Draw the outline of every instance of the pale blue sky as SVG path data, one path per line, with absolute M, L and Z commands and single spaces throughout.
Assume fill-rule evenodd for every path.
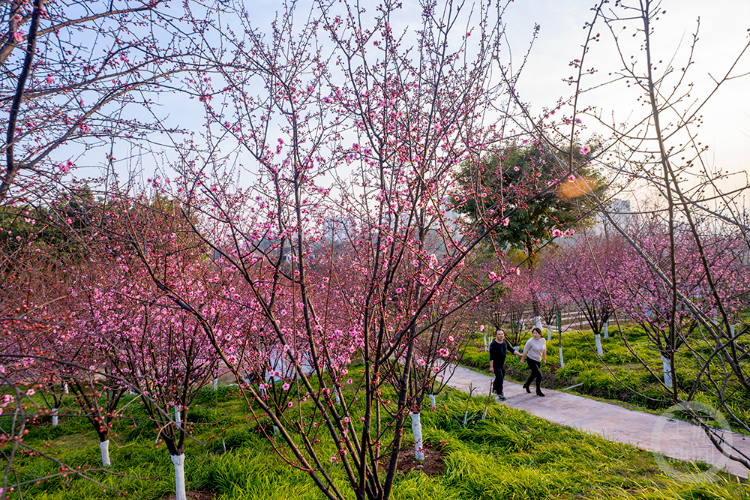
M 699 39 L 694 56 L 695 63 L 686 80 L 695 83 L 694 98 L 706 95 L 712 87 L 710 76 L 722 77 L 748 39 L 750 24 L 750 1 L 744 0 L 667 0 L 661 3 L 666 12 L 655 25 L 653 41 L 655 60 L 667 60 L 681 47 L 674 65 L 679 68 L 684 61 L 700 16 Z M 543 106 L 552 106 L 558 98 L 570 95 L 570 88 L 560 80 L 574 74 L 569 61 L 580 57 L 581 45 L 585 39 L 584 22 L 592 18 L 593 1 L 531 0 L 516 0 L 506 16 L 512 41 L 518 55 L 525 49 L 530 31 L 536 22 L 542 26 L 527 68 L 519 85 L 523 98 L 533 103 L 537 111 Z M 750 153 L 750 77 L 727 82 L 703 110 L 704 122 L 699 130 L 702 142 L 711 146 L 707 161 L 732 172 L 747 171 Z M 632 110 L 641 108 L 620 88 L 616 91 L 614 87 L 584 97 L 584 103 L 596 105 L 605 110 L 616 110 L 618 118 L 625 120 Z M 592 64 L 583 64 L 586 68 L 594 66 L 602 72 L 596 78 L 621 67 L 609 34 L 602 24 L 594 30 L 601 33 L 602 41 L 593 45 L 590 54 Z M 750 72 L 750 53 L 746 53 L 737 68 L 736 74 Z M 722 185 L 726 189 L 740 184 L 740 178 L 736 177 Z M 631 29 L 623 38 L 633 41 Z M 639 55 L 638 46 L 630 54 Z
M 515 0 L 506 12 L 505 21 L 515 64 L 519 63 L 528 46 L 534 25 L 538 24 L 542 27 L 518 88 L 523 100 L 531 103 L 533 114 L 570 95 L 572 88 L 561 81 L 574 73 L 569 61 L 580 58 L 581 45 L 585 40 L 584 23 L 591 19 L 594 0 Z M 709 74 L 722 75 L 747 40 L 750 26 L 750 1 L 746 0 L 666 0 L 661 4 L 667 13 L 656 23 L 654 40 L 655 60 L 670 58 L 682 43 L 675 65 L 679 67 L 684 59 L 699 16 L 701 20 L 700 40 L 695 53 L 695 63 L 687 80 L 695 82 L 695 97 L 704 95 L 711 89 Z M 745 171 L 750 153 L 750 100 L 747 96 L 750 85 L 749 78 L 728 82 L 703 111 L 704 123 L 700 130 L 701 140 L 711 148 L 707 158 L 710 163 L 733 172 Z M 606 88 L 583 97 L 582 105 L 595 105 L 608 116 L 613 112 L 619 122 L 638 115 L 641 108 L 622 86 Z M 585 67 L 595 66 L 600 72 L 589 80 L 593 82 L 621 66 L 607 29 L 602 23 L 594 30 L 602 35 L 601 42 L 593 44 Z M 173 121 L 183 124 L 194 122 L 197 131 L 202 121 L 200 104 L 181 95 L 162 95 L 163 113 L 168 113 Z M 279 3 L 266 1 L 252 3 L 253 23 L 260 26 L 268 26 Z M 405 0 L 403 9 L 398 18 L 399 24 L 418 27 L 420 10 L 415 0 Z M 750 71 L 750 54 L 746 54 L 738 69 L 740 73 Z M 744 178 L 723 183 L 725 189 L 744 182 Z M 623 38 L 632 44 L 632 32 L 631 28 Z M 638 45 L 625 48 L 638 56 Z M 590 119 L 583 123 L 597 131 Z

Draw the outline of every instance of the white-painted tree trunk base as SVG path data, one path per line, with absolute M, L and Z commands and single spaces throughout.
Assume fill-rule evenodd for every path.
M 171 460 L 174 464 L 175 476 L 175 486 L 176 500 L 187 500 L 186 492 L 184 467 L 185 459 L 185 454 L 179 455 L 171 455 Z
M 58 426 L 58 408 L 54 408 L 51 410 L 52 420 L 52 426 Z
M 431 410 L 436 410 L 436 398 L 434 394 L 430 394 L 428 395 L 431 405 Z
M 111 464 L 109 452 L 109 440 L 105 440 L 100 442 L 101 457 L 103 466 L 106 467 L 110 466 Z
M 606 340 L 607 339 L 609 338 L 608 329 L 608 323 L 604 323 L 603 328 L 603 336 Z
M 670 362 L 668 358 L 662 356 L 663 368 L 663 373 L 664 383 L 667 388 L 672 388 L 672 374 Z
M 63 384 L 63 389 L 65 394 L 69 394 L 69 386 L 67 382 Z
M 216 391 L 218 386 L 218 380 L 219 379 L 215 378 L 213 380 L 213 390 Z
M 595 339 L 596 349 L 599 357 L 602 357 L 603 355 L 601 340 L 601 336 L 599 334 L 595 334 Z
M 412 430 L 414 438 L 415 454 L 415 460 L 425 460 L 424 454 L 422 434 L 421 417 L 419 413 L 411 413 L 412 426 Z
M 559 347 L 559 355 L 560 365 L 561 369 L 564 368 L 563 351 L 562 347 Z
M 488 345 L 487 338 L 484 334 L 483 337 L 484 350 L 487 351 L 488 351 Z
M 542 317 L 536 316 L 534 318 L 534 324 L 536 328 L 542 329 L 542 325 L 541 318 Z
M 279 433 L 279 429 L 275 424 L 273 427 L 273 433 L 274 435 L 278 435 Z
M 731 337 L 734 338 L 735 336 L 735 326 L 733 323 L 730 327 Z

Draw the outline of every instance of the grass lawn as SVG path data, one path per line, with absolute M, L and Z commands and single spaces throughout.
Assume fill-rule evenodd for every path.
M 486 397 L 472 398 L 455 390 L 438 395 L 438 410 L 422 412 L 426 446 L 442 455 L 444 473 L 430 478 L 416 469 L 398 476 L 392 499 L 515 499 L 578 498 L 729 499 L 750 498 L 750 489 L 725 476 L 710 484 L 683 484 L 661 474 L 651 454 L 630 446 L 609 442 L 492 402 L 483 421 Z M 126 498 L 149 500 L 164 498 L 173 493 L 173 469 L 165 447 L 155 445 L 156 425 L 147 421 L 137 401 L 129 406 L 129 417 L 118 421 L 110 447 L 112 462 L 109 474 L 100 470 L 98 440 L 90 425 L 80 417 L 61 417 L 61 425 L 53 428 L 49 422 L 31 423 L 25 443 L 76 469 L 86 470 L 101 486 L 72 474 L 60 475 L 60 465 L 52 460 L 25 453 L 14 460 L 10 480 L 33 481 L 7 497 L 12 499 L 77 500 L 120 497 L 117 492 L 127 492 Z M 218 500 L 281 499 L 324 499 L 305 473 L 286 465 L 259 431 L 266 422 L 253 420 L 239 398 L 237 388 L 223 387 L 217 392 L 204 388 L 187 418 L 196 440 L 186 444 L 187 490 L 209 490 Z M 346 492 L 341 466 L 325 463 Z M 707 465 L 680 463 L 676 466 L 685 471 L 706 470 Z M 324 441 L 320 445 L 324 455 L 331 444 Z M 405 443 L 410 443 L 413 437 L 407 432 Z M 467 424 L 462 423 L 468 407 Z

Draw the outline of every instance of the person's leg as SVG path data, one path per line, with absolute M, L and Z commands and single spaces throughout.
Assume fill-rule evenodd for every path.
M 541 389 L 541 384 L 542 376 L 540 368 L 541 363 L 537 361 L 533 361 L 532 372 L 533 372 L 532 376 L 534 377 L 536 384 L 536 391 L 537 395 L 543 396 Z
M 535 375 L 535 373 L 533 367 L 534 361 L 530 358 L 526 358 L 527 365 L 529 368 L 531 372 L 526 382 L 523 387 L 525 388 L 528 393 L 530 393 L 531 392 L 529 388 L 534 379 Z
M 502 367 L 498 365 L 493 365 L 494 372 L 495 374 L 495 378 L 493 384 L 493 390 L 496 394 L 500 394 L 502 392 L 503 382 L 503 378 Z
M 536 390 L 539 391 L 541 390 L 540 384 L 541 386 L 542 375 L 540 369 L 540 364 L 539 362 L 535 362 L 534 371 L 535 369 L 536 386 Z
M 504 367 L 500 366 L 500 367 L 494 369 L 497 375 L 496 380 L 498 382 L 497 387 L 498 385 L 496 392 L 500 400 L 504 402 L 505 398 L 503 391 L 504 373 L 505 375 Z

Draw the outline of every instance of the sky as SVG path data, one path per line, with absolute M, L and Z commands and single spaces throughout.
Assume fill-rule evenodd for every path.
M 690 101 L 713 91 L 711 76 L 719 77 L 724 75 L 748 41 L 750 22 L 750 1 L 744 0 L 667 0 L 660 3 L 665 12 L 655 24 L 652 41 L 656 60 L 668 61 L 675 56 L 673 65 L 677 68 L 684 66 L 692 40 L 700 19 L 699 37 L 686 81 L 695 83 Z M 540 24 L 540 31 L 519 84 L 522 99 L 532 103 L 532 109 L 538 112 L 542 106 L 553 106 L 557 99 L 571 95 L 571 88 L 560 80 L 574 74 L 569 61 L 581 57 L 581 46 L 585 41 L 584 23 L 594 17 L 591 8 L 595 2 L 580 0 L 515 0 L 505 17 L 512 49 L 518 58 L 526 49 L 534 24 Z M 734 174 L 721 184 L 725 190 L 748 184 L 744 174 L 748 169 L 750 148 L 750 77 L 730 81 L 722 86 L 701 111 L 703 118 L 699 140 L 710 147 L 705 158 L 708 164 Z M 613 110 L 620 121 L 638 115 L 640 106 L 622 85 L 603 89 L 583 96 L 583 105 L 597 105 L 607 117 Z M 609 72 L 622 67 L 610 34 L 603 24 L 595 25 L 594 32 L 601 32 L 601 41 L 592 45 L 585 68 L 594 67 L 599 71 L 591 80 L 598 81 Z M 735 74 L 750 73 L 750 53 L 745 53 L 736 68 Z M 631 44 L 628 54 L 640 55 L 639 46 L 633 46 L 632 28 L 627 30 L 622 38 Z
M 504 15 L 508 43 L 515 65 L 519 64 L 531 40 L 534 27 L 538 23 L 540 30 L 517 88 L 523 101 L 530 103 L 532 114 L 537 114 L 545 107 L 553 107 L 558 100 L 570 97 L 573 88 L 561 80 L 575 74 L 570 62 L 581 57 L 581 46 L 586 40 L 585 23 L 593 18 L 593 0 L 514 0 Z M 685 80 L 694 83 L 694 92 L 684 105 L 712 91 L 711 75 L 717 77 L 724 74 L 747 42 L 750 25 L 750 0 L 665 0 L 659 4 L 666 12 L 656 21 L 653 39 L 654 61 L 674 59 L 672 64 L 677 68 L 685 65 L 691 41 L 700 20 L 699 40 L 694 53 L 694 62 Z M 734 174 L 720 184 L 724 190 L 747 184 L 745 174 L 750 156 L 750 77 L 726 82 L 701 111 L 703 118 L 699 139 L 710 148 L 705 158 L 710 166 Z M 581 98 L 581 106 L 595 105 L 604 116 L 613 117 L 614 122 L 631 121 L 645 112 L 632 90 L 620 84 L 585 93 Z M 583 67 L 596 67 L 596 74 L 584 80 L 584 86 L 595 85 L 622 67 L 611 35 L 605 25 L 599 22 L 592 31 L 601 34 L 600 41 L 592 44 Z M 170 119 L 185 123 L 194 121 L 199 128 L 201 106 L 195 101 L 186 101 L 185 96 L 159 96 Z M 279 2 L 257 1 L 251 6 L 255 25 L 268 25 Z M 405 0 L 399 23 L 403 26 L 418 27 L 420 11 L 417 0 Z M 641 36 L 632 38 L 635 24 L 630 23 L 630 27 L 621 32 L 626 60 L 632 54 L 639 58 Z M 584 135 L 604 131 L 594 121 L 583 117 Z M 750 53 L 746 53 L 738 65 L 735 74 L 750 72 Z M 657 73 L 665 67 L 657 64 Z M 369 0 L 363 3 L 370 9 Z

